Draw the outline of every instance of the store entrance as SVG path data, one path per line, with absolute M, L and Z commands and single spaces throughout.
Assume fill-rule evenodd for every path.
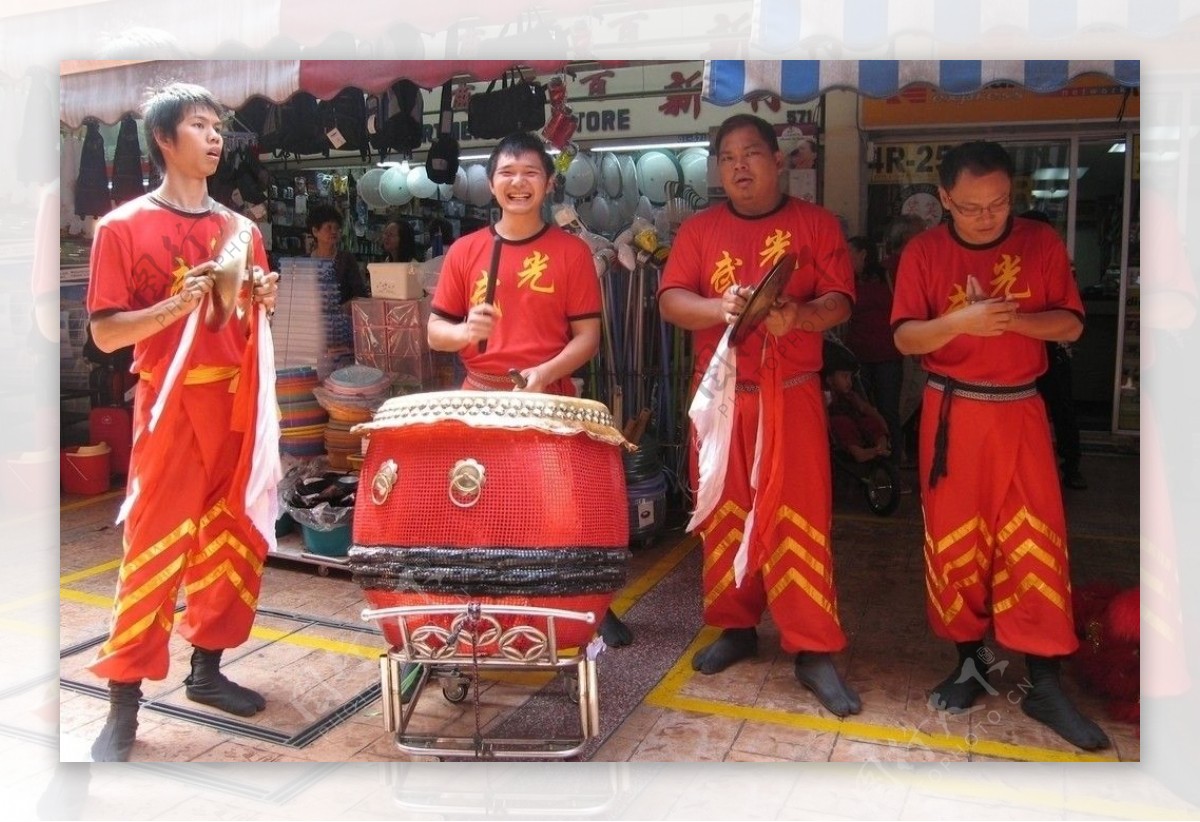
M 1079 150 L 1074 255 L 1077 277 L 1087 316 L 1086 330 L 1076 345 L 1072 364 L 1074 394 L 1080 427 L 1085 430 L 1110 431 L 1112 423 L 1116 364 L 1118 354 L 1123 240 L 1125 155 L 1126 141 L 1120 137 L 1080 141 Z

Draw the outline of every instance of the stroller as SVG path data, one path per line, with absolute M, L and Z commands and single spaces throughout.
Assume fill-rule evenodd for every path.
M 880 516 L 888 516 L 897 509 L 901 497 L 901 480 L 899 470 L 893 461 L 887 456 L 875 456 L 863 462 L 859 462 L 838 443 L 830 426 L 829 434 L 831 453 L 831 460 L 836 488 L 839 477 L 862 488 L 870 511 Z M 834 371 L 850 371 L 853 375 L 854 393 L 866 400 L 866 393 L 858 373 L 859 368 L 857 358 L 847 347 L 832 337 L 826 337 L 823 344 L 823 358 L 822 379 Z M 830 392 L 826 390 L 827 406 L 831 398 Z

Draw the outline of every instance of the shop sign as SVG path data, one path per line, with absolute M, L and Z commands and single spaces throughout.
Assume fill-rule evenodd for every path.
M 861 124 L 864 129 L 922 125 L 954 125 L 1003 122 L 1020 123 L 1066 121 L 1111 121 L 1118 118 L 1135 119 L 1140 117 L 1139 89 L 1122 86 L 1110 78 L 1097 75 L 1082 75 L 1057 92 L 1036 93 L 1012 83 L 998 83 L 967 94 L 952 94 L 927 84 L 914 84 L 887 98 L 861 98 Z
M 867 165 L 870 171 L 868 182 L 872 184 L 896 183 L 903 184 L 930 183 L 937 185 L 937 169 L 945 153 L 958 143 L 921 142 L 917 143 L 872 143 Z
M 773 95 L 728 106 L 719 106 L 701 99 L 703 61 L 681 61 L 656 65 L 596 70 L 561 76 L 568 88 L 566 103 L 571 109 L 577 124 L 574 140 L 581 142 L 707 133 L 730 115 L 738 113 L 756 114 L 771 123 L 811 126 L 815 130 L 819 125 L 819 101 L 801 105 L 785 103 Z M 454 106 L 456 117 L 452 131 L 463 147 L 480 148 L 496 141 L 474 139 L 467 127 L 465 109 L 470 95 L 487 91 L 488 83 L 458 83 L 454 89 Z M 425 144 L 434 138 L 439 115 L 440 88 L 424 93 Z M 542 76 L 535 79 L 545 84 L 550 77 Z

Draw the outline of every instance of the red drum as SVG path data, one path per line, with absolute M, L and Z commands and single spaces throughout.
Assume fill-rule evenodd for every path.
M 604 405 L 595 401 L 523 392 L 450 391 L 402 396 L 386 401 L 372 421 L 355 427 L 355 431 L 369 432 L 369 444 L 361 470 L 349 564 L 371 607 L 486 604 L 534 606 L 595 613 L 596 624 L 564 619 L 555 621 L 558 648 L 574 648 L 586 644 L 625 578 L 628 555 L 628 510 L 621 449 L 625 442 Z M 382 620 L 385 637 L 395 649 L 404 644 L 394 620 Z

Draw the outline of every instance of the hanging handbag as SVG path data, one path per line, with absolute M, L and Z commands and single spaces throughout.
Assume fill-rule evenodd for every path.
M 112 206 L 105 156 L 105 144 L 96 119 L 89 119 L 86 123 L 86 131 L 81 154 L 78 178 L 75 189 L 75 213 L 81 217 L 100 217 L 107 213 Z
M 525 81 L 517 69 L 518 77 L 510 85 L 508 71 L 502 76 L 502 88 L 495 89 L 496 80 L 492 81 L 485 92 L 472 95 L 468 103 L 468 129 L 473 137 L 484 139 L 499 139 L 519 131 L 534 131 L 543 127 L 546 121 L 545 108 L 547 101 L 545 85 Z
M 113 201 L 119 204 L 145 194 L 141 160 L 141 150 L 138 132 L 138 125 L 131 114 L 125 114 L 121 121 L 112 163 L 112 184 L 111 189 Z
M 459 166 L 459 147 L 457 139 L 452 135 L 453 111 L 451 102 L 452 96 L 452 81 L 448 81 L 443 85 L 438 135 L 429 149 L 426 164 L 426 171 L 429 178 L 434 183 L 448 185 L 454 182 Z

